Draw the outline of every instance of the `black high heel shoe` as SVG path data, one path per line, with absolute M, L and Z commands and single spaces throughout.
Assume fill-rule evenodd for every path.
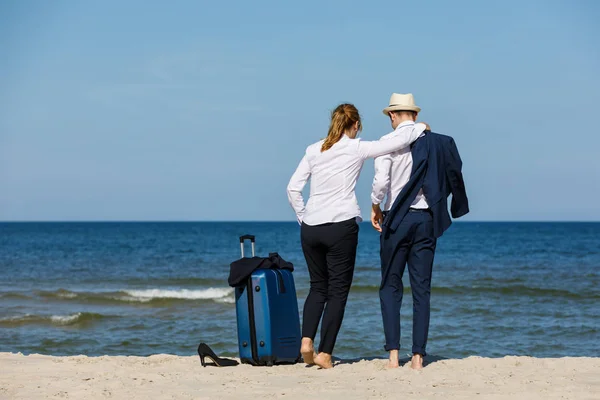
M 239 363 L 235 360 L 227 359 L 218 357 L 206 343 L 200 343 L 197 350 L 199 355 L 202 366 L 206 367 L 207 365 L 204 358 L 209 358 L 216 366 L 220 367 L 237 366 Z

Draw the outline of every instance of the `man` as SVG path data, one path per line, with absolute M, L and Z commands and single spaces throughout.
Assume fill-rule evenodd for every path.
M 376 159 L 372 195 L 372 209 L 371 220 L 375 229 L 381 232 L 381 257 L 382 279 L 380 290 L 380 299 L 386 343 L 385 348 L 389 353 L 389 368 L 399 367 L 400 327 L 400 311 L 403 295 L 402 277 L 407 263 L 413 300 L 413 325 L 412 368 L 421 370 L 426 350 L 430 316 L 430 296 L 432 269 L 437 240 L 450 225 L 451 221 L 447 207 L 447 197 L 452 193 L 451 211 L 454 219 L 469 213 L 468 203 L 461 171 L 462 163 L 453 138 L 427 131 L 411 147 Z M 391 97 L 389 106 L 382 111 L 389 116 L 393 128 L 413 125 L 421 109 L 416 105 L 412 94 L 394 94 Z M 380 205 L 387 196 L 383 212 Z M 392 132 L 386 137 L 394 137 Z

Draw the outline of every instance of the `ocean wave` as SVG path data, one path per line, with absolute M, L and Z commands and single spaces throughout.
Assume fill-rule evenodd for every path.
M 234 304 L 235 302 L 235 297 L 233 296 L 228 296 L 222 298 L 216 299 L 216 302 L 221 303 L 230 304 Z
M 1 293 L 2 298 L 29 299 L 35 299 L 39 301 L 39 297 L 54 301 L 60 301 L 84 304 L 137 304 L 147 306 L 163 307 L 180 302 L 201 302 L 210 301 L 222 304 L 230 304 L 235 303 L 233 288 L 225 287 L 214 287 L 198 289 L 172 288 L 156 288 L 134 289 L 130 288 L 113 291 L 80 291 L 61 289 L 53 291 L 39 291 L 32 293 Z M 432 295 L 437 296 L 478 296 L 488 295 L 535 298 L 544 299 L 551 298 L 578 301 L 591 301 L 600 299 L 600 293 L 596 291 L 583 291 L 577 292 L 559 288 L 543 288 L 520 284 L 494 286 L 483 283 L 470 286 L 465 285 L 432 287 Z M 359 283 L 352 286 L 351 294 L 378 294 L 380 285 L 374 284 Z M 308 293 L 308 288 L 300 287 L 297 291 L 298 298 L 304 298 Z M 405 296 L 410 296 L 411 292 L 410 285 L 406 284 L 404 289 Z
M 438 287 L 434 285 L 431 290 L 433 295 L 466 295 L 489 294 L 497 294 L 511 296 L 525 296 L 533 298 L 542 298 L 547 297 L 580 300 L 587 300 L 600 299 L 600 293 L 596 292 L 575 292 L 563 289 L 534 287 L 523 285 L 495 286 L 476 285 L 470 286 Z M 351 293 L 375 293 L 379 292 L 379 285 L 364 285 L 361 284 L 352 286 Z M 410 285 L 405 285 L 405 295 L 411 293 Z
M 175 290 L 157 289 L 135 290 L 129 290 L 123 291 L 133 299 L 141 301 L 149 301 L 153 299 L 174 299 L 197 300 L 217 300 L 231 295 L 235 290 L 231 288 L 210 288 L 206 289 L 195 290 L 183 289 Z
M 492 287 L 488 286 L 475 286 L 468 288 L 460 288 L 462 293 L 467 293 L 471 292 L 476 293 L 493 293 L 505 295 L 524 296 L 533 298 L 540 297 L 546 297 L 579 300 L 583 300 L 600 299 L 600 293 L 596 292 L 575 292 L 563 289 L 551 288 L 542 288 L 523 285 L 513 285 L 509 286 Z
M 0 298 L 9 299 L 30 299 L 31 297 L 23 293 L 7 292 L 3 293 L 0 293 Z
M 136 277 L 127 279 L 127 283 L 132 286 L 159 287 L 215 287 L 223 284 L 225 280 L 214 278 L 203 278 L 183 276 L 172 276 L 168 277 Z M 114 280 L 109 283 L 117 283 L 122 282 L 122 280 Z
M 172 302 L 183 301 L 216 301 L 222 303 L 229 303 L 233 296 L 234 289 L 230 288 L 211 288 L 191 290 L 192 289 L 166 289 L 154 288 L 152 289 L 125 289 L 117 291 L 107 292 L 79 292 L 62 289 L 54 291 L 44 291 L 36 292 L 39 296 L 50 299 L 72 301 L 83 303 L 117 304 L 122 303 L 136 303 L 163 306 Z
M 0 318 L 0 327 L 16 327 L 26 325 L 42 325 L 65 326 L 69 326 L 79 324 L 87 324 L 109 317 L 101 314 L 84 312 L 73 313 L 75 314 L 63 315 L 43 315 L 27 314 L 15 316 L 4 317 Z
M 56 292 L 56 296 L 60 298 L 70 299 L 75 298 L 79 295 L 76 293 L 61 289 L 60 290 Z

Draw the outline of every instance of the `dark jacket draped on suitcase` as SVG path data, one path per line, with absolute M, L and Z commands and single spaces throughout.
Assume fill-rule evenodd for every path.
M 285 269 L 293 272 L 293 264 L 284 260 L 278 253 L 270 253 L 268 257 L 244 257 L 231 263 L 230 268 L 230 274 L 228 280 L 228 282 L 231 287 L 235 287 L 245 285 L 247 280 L 256 269 Z

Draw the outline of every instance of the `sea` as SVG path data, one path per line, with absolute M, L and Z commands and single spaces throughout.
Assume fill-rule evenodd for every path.
M 52 355 L 129 355 L 144 356 L 160 353 L 193 356 L 200 341 L 209 344 L 219 355 L 234 357 L 238 355 L 234 291 L 227 285 L 230 263 L 240 258 L 239 235 L 255 234 L 257 256 L 275 252 L 293 264 L 300 314 L 308 291 L 309 276 L 300 245 L 299 226 L 293 222 L 157 222 L 47 223 L 0 223 L 0 352 L 38 353 Z M 441 358 L 461 358 L 469 356 L 500 357 L 510 355 L 543 357 L 600 356 L 600 223 L 511 223 L 455 222 L 438 242 L 432 282 L 431 318 L 428 353 Z M 384 357 L 384 340 L 378 292 L 380 280 L 379 236 L 367 222 L 360 225 L 356 270 L 343 324 L 333 355 L 343 359 Z M 409 354 L 412 343 L 412 303 L 407 269 L 404 276 L 405 294 L 401 314 L 402 334 L 401 355 Z

